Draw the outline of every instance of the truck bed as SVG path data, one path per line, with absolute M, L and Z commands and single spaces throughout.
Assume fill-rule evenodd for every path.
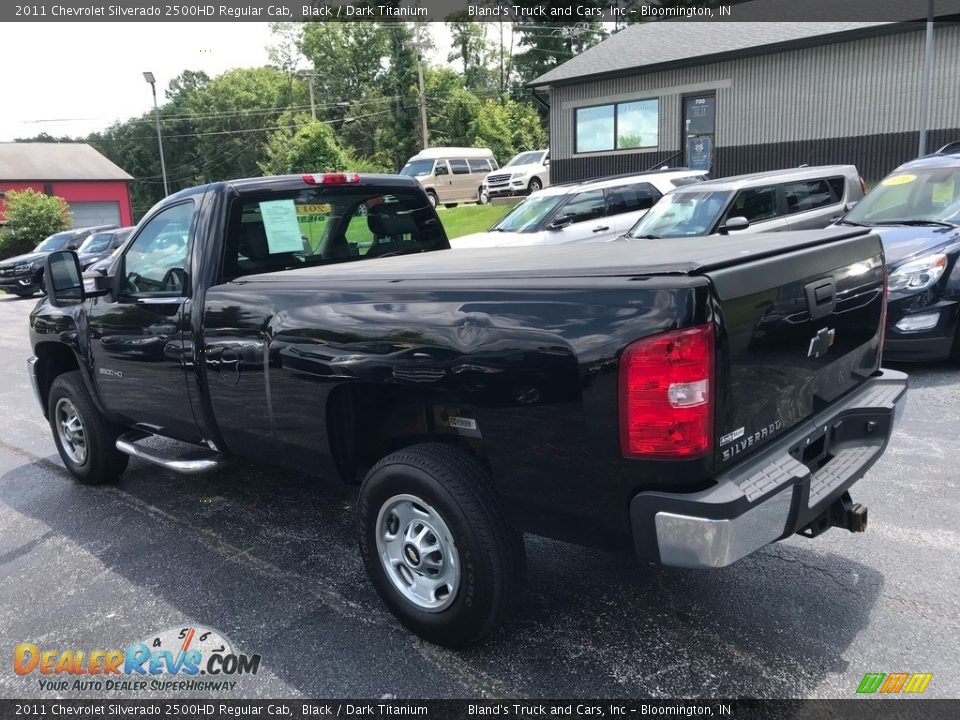
M 858 228 L 832 228 L 823 230 L 782 233 L 767 233 L 680 239 L 672 238 L 610 242 L 601 244 L 581 244 L 452 250 L 383 258 L 370 262 L 346 262 L 244 277 L 235 282 L 242 283 L 279 282 L 289 286 L 298 282 L 335 284 L 353 280 L 403 282 L 420 279 L 465 279 L 640 276 L 645 275 L 693 275 L 783 253 L 786 246 L 796 250 L 825 245 L 867 234 L 869 230 Z

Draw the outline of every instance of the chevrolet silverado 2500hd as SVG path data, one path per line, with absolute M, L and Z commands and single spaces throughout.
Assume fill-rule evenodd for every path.
M 216 468 L 231 455 L 362 484 L 356 508 L 360 551 L 374 586 L 390 610 L 408 627 L 433 642 L 462 647 L 489 634 L 517 604 L 524 567 L 523 532 L 601 547 L 631 549 L 642 559 L 695 568 L 722 567 L 795 532 L 814 536 L 831 527 L 864 530 L 867 509 L 852 502 L 848 490 L 884 452 L 906 390 L 906 375 L 880 368 L 885 284 L 882 246 L 872 231 L 856 228 L 692 240 L 451 251 L 433 206 L 413 179 L 395 176 L 328 174 L 241 180 L 207 185 L 174 194 L 149 211 L 105 276 L 84 280 L 70 251 L 48 257 L 47 294 L 30 315 L 30 374 L 62 460 L 79 482 L 100 483 L 117 479 L 131 455 L 187 474 Z M 174 439 L 183 450 L 162 455 L 150 435 Z

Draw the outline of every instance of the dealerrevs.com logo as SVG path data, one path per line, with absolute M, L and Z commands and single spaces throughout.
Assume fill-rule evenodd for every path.
M 235 652 L 232 644 L 221 632 L 208 628 L 193 626 L 165 629 L 129 646 L 125 650 L 81 649 L 45 649 L 33 643 L 21 643 L 14 649 L 14 672 L 20 676 L 36 676 L 40 690 L 58 691 L 110 691 L 119 692 L 152 690 L 185 691 L 232 691 L 238 682 L 233 677 L 257 674 L 261 659 L 259 654 L 248 655 Z
M 857 688 L 857 694 L 919 694 L 924 692 L 933 677 L 933 673 L 911 673 L 901 672 L 899 673 L 866 673 Z

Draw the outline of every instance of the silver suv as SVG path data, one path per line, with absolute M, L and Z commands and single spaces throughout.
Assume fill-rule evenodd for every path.
M 865 195 L 866 185 L 853 165 L 837 165 L 788 169 L 710 180 L 696 185 L 679 188 L 661 198 L 626 234 L 627 238 L 648 238 L 702 236 L 735 232 L 763 232 L 825 228 L 840 218 Z

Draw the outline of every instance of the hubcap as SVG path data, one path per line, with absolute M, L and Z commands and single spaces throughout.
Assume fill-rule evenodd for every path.
M 446 608 L 455 598 L 460 576 L 459 558 L 452 536 L 445 522 L 436 510 L 417 496 L 404 494 L 392 497 L 382 506 L 377 518 L 377 551 L 384 569 L 393 586 L 408 600 L 420 609 L 430 612 L 438 612 Z
M 78 465 L 84 464 L 87 456 L 87 447 L 84 428 L 80 416 L 71 400 L 62 397 L 56 404 L 55 413 L 55 424 L 62 448 L 70 460 Z

